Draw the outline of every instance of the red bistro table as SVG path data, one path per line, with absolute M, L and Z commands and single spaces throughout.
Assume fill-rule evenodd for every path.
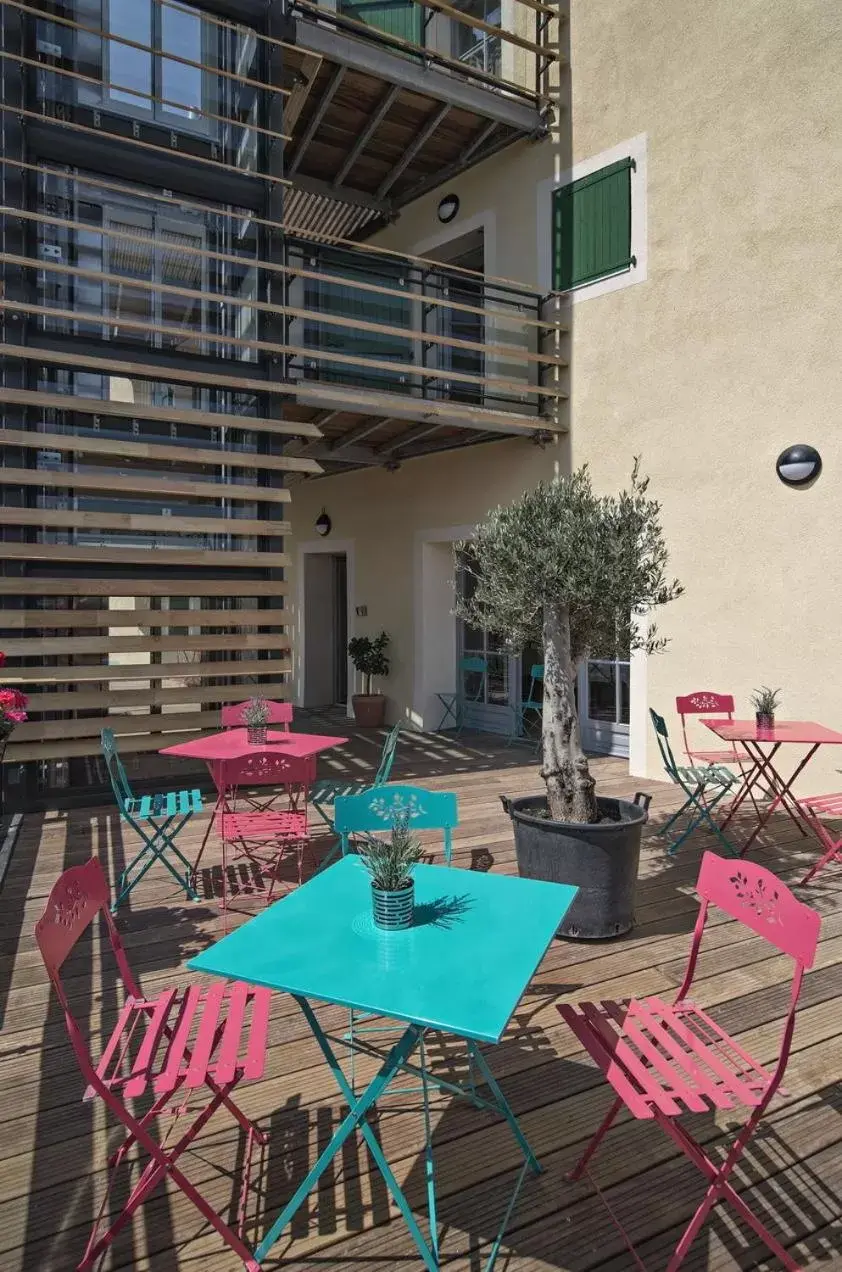
M 723 830 L 747 797 L 752 797 L 759 821 L 740 851 L 743 856 L 768 822 L 776 808 L 781 804 L 802 834 L 806 834 L 804 822 L 810 823 L 792 789 L 793 784 L 821 745 L 842 745 L 842 734 L 814 722 L 779 720 L 770 728 L 761 728 L 752 720 L 703 720 L 704 724 L 723 741 L 740 744 L 749 756 L 750 766 L 744 775 L 742 785 L 722 825 Z M 775 757 L 784 743 L 807 747 L 806 752 L 789 778 L 785 779 L 775 767 Z M 762 781 L 773 796 L 767 808 L 761 810 L 753 798 L 753 790 Z M 763 743 L 772 748 L 764 751 Z
M 206 761 L 217 792 L 217 800 L 194 866 L 196 871 L 222 800 L 223 783 L 220 779 L 220 768 L 224 762 L 261 754 L 286 757 L 291 761 L 288 772 L 291 804 L 297 803 L 297 796 L 293 795 L 292 788 L 296 785 L 302 794 L 306 805 L 307 789 L 315 779 L 317 758 L 321 752 L 346 743 L 348 739 L 344 737 L 271 730 L 267 730 L 266 744 L 256 745 L 249 742 L 247 728 L 234 728 L 208 734 L 161 749 L 160 754 Z

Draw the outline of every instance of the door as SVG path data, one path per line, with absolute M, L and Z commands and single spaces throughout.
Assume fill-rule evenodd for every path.
M 457 673 L 460 679 L 458 690 L 464 701 L 464 721 L 467 728 L 486 732 L 510 734 L 514 726 L 516 701 L 519 689 L 518 680 L 519 659 L 507 653 L 500 638 L 483 629 L 473 627 L 458 618 L 458 636 L 457 653 L 459 661 Z M 457 583 L 461 595 L 470 596 L 476 584 L 473 576 L 460 568 L 457 575 Z M 477 657 L 484 659 L 487 665 L 487 675 L 482 675 L 474 671 L 461 671 L 461 659 Z
M 580 667 L 578 685 L 583 744 L 586 750 L 620 756 L 629 756 L 629 738 L 630 664 L 628 659 L 592 659 Z
M 427 353 L 428 362 L 443 370 L 466 374 L 476 378 L 477 383 L 460 380 L 433 379 L 427 387 L 427 393 L 460 402 L 482 404 L 484 400 L 482 378 L 485 372 L 483 348 L 467 348 L 463 345 L 484 346 L 486 336 L 484 316 L 479 311 L 486 306 L 483 278 L 459 272 L 463 269 L 482 276 L 485 267 L 484 230 L 480 228 L 437 247 L 436 252 L 437 259 L 459 268 L 452 271 L 431 274 L 425 281 L 424 290 L 434 296 L 451 301 L 461 309 L 439 304 L 433 307 L 431 316 L 435 322 L 437 334 L 465 344 L 447 345 L 435 345 Z
M 347 564 L 345 554 L 307 553 L 304 557 L 304 646 L 303 705 L 308 708 L 321 708 L 336 705 L 346 706 L 347 698 Z

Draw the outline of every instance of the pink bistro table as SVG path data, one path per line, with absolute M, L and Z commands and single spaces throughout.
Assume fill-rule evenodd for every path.
M 344 737 L 267 729 L 266 744 L 258 745 L 249 742 L 247 728 L 234 728 L 211 733 L 161 749 L 160 754 L 170 756 L 202 760 L 207 764 L 217 792 L 217 800 L 194 865 L 196 871 L 223 798 L 223 786 L 220 770 L 224 763 L 250 756 L 281 756 L 291 761 L 286 769 L 285 780 L 289 787 L 291 805 L 295 807 L 302 794 L 306 808 L 307 790 L 316 777 L 317 756 L 322 752 L 347 743 L 349 739 Z
M 820 747 L 824 745 L 842 746 L 842 734 L 817 723 L 801 721 L 778 721 L 770 728 L 761 728 L 752 720 L 703 720 L 704 724 L 723 741 L 740 744 L 747 754 L 750 763 L 743 775 L 742 785 L 722 825 L 723 830 L 746 799 L 751 796 L 757 815 L 757 824 L 740 851 L 743 856 L 762 831 L 779 805 L 783 807 L 802 834 L 806 835 L 805 823 L 810 823 L 792 789 L 793 784 Z M 788 779 L 784 778 L 775 765 L 775 757 L 783 745 L 805 746 L 807 750 Z M 752 795 L 757 783 L 763 783 L 772 797 L 767 807 L 758 806 Z

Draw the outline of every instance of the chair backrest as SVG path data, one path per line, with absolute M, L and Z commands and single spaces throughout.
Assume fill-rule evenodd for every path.
M 267 723 L 272 726 L 280 725 L 288 731 L 293 719 L 293 705 L 287 702 L 267 701 L 266 705 L 269 712 Z M 221 713 L 222 728 L 241 728 L 246 726 L 242 714 L 249 700 L 223 706 Z
M 670 778 L 674 780 L 678 779 L 676 762 L 670 745 L 667 727 L 664 718 L 650 708 L 650 716 L 652 720 L 664 768 Z
M 134 799 L 133 792 L 120 757 L 113 729 L 105 727 L 101 732 L 101 748 L 113 794 L 120 810 L 123 814 Z
M 296 784 L 301 781 L 302 762 L 298 758 L 259 750 L 252 753 L 218 762 L 213 765 L 213 777 L 218 790 L 223 793 L 239 787 Z
M 452 831 L 458 824 L 458 803 L 456 794 L 451 792 L 433 792 L 415 786 L 394 784 L 377 787 L 354 795 L 337 797 L 334 806 L 335 831 L 340 835 L 343 855 L 347 852 L 351 835 L 355 833 L 367 834 L 388 832 L 397 816 L 408 815 L 412 830 L 442 830 L 444 839 L 445 855 L 449 862 L 452 846 Z
M 733 720 L 734 700 L 733 695 L 716 693 L 712 691 L 697 691 L 690 694 L 676 697 L 676 710 L 680 718 L 685 752 L 691 759 L 694 753 L 689 741 L 687 731 L 688 719 L 704 715 Z M 736 753 L 735 745 L 732 749 Z
M 97 858 L 93 858 L 83 865 L 71 867 L 64 871 L 51 890 L 42 915 L 35 925 L 34 935 L 48 974 L 68 1017 L 72 1019 L 61 981 L 61 968 L 75 946 L 99 914 L 104 919 L 123 984 L 129 993 L 137 996 L 139 992 L 127 962 L 121 941 L 109 909 L 110 903 L 109 887 L 101 864 Z
M 821 921 L 819 913 L 795 897 L 789 888 L 769 870 L 749 860 L 726 860 L 707 850 L 703 857 L 696 890 L 705 903 L 712 903 L 790 956 L 805 969 L 812 967 L 818 942 Z
M 395 756 L 397 744 L 401 726 L 399 721 L 391 729 L 385 740 L 378 769 L 374 781 L 374 786 L 380 786 L 388 782 Z

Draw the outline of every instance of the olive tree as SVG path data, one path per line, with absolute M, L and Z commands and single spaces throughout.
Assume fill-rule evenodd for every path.
M 484 628 L 501 638 L 514 654 L 531 644 L 543 649 L 544 667 L 541 776 L 546 783 L 550 818 L 561 821 L 594 822 L 599 819 L 594 782 L 583 750 L 575 694 L 577 664 L 590 655 L 617 656 L 629 649 L 657 650 L 665 644 L 651 621 L 651 612 L 681 594 L 682 585 L 666 576 L 667 553 L 660 521 L 660 505 L 648 496 L 648 478 L 642 476 L 636 459 L 629 487 L 618 495 L 595 495 L 587 467 L 534 488 L 508 506 L 498 508 L 476 527 L 473 538 L 457 545 L 458 563 L 475 580 L 470 596 L 457 598 L 456 612 L 472 626 Z

